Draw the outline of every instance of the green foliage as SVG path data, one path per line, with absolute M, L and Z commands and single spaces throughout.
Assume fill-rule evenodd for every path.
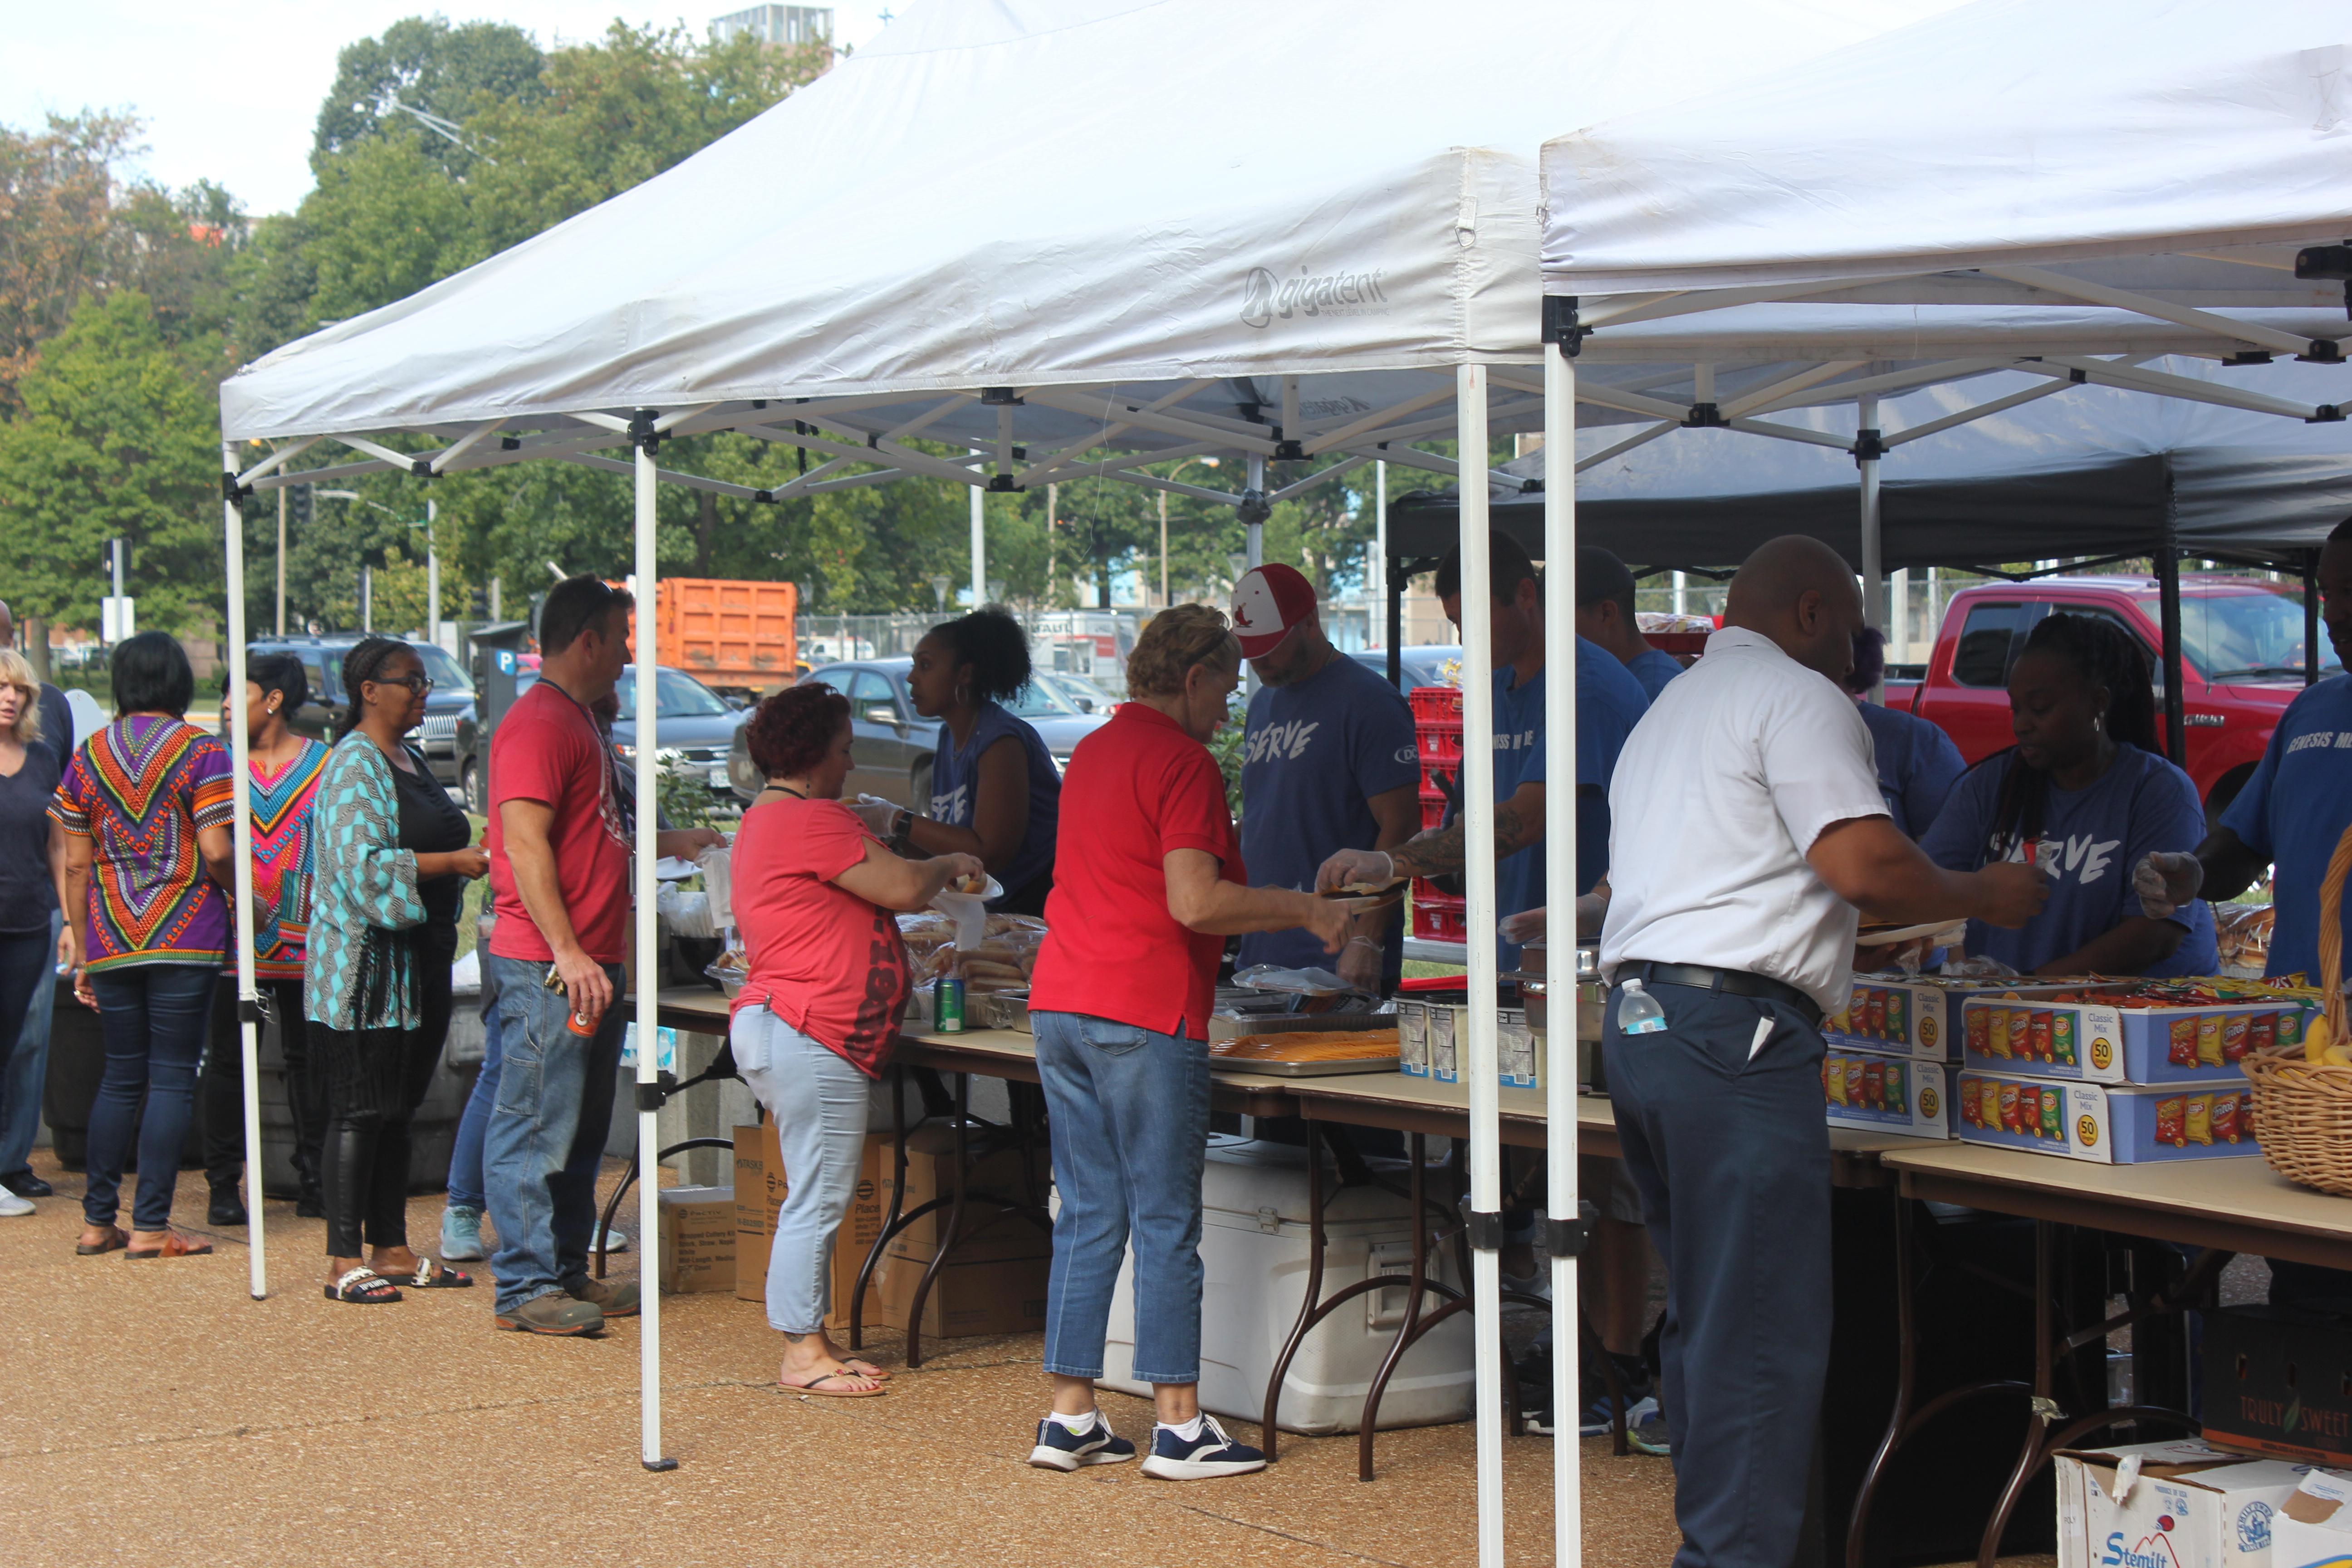
M 688 768 L 667 749 L 657 754 L 656 801 L 659 816 L 674 829 L 713 826 L 711 806 L 713 798 L 707 781 L 708 768 Z
M 98 566 L 106 540 L 126 536 L 138 582 L 141 628 L 186 631 L 200 626 L 217 603 L 221 580 L 216 415 L 207 388 L 166 342 L 155 311 L 143 293 L 123 290 L 85 300 L 17 385 L 22 412 L 0 427 L 0 569 L 18 615 L 94 626 L 107 583 Z
M 390 26 L 381 38 L 362 39 L 339 51 L 337 78 L 320 110 L 314 139 L 314 163 L 360 144 L 390 124 L 411 128 L 418 122 L 392 107 L 394 100 L 446 120 L 457 121 L 474 110 L 481 100 L 530 101 L 544 96 L 545 58 L 527 33 L 504 23 L 473 22 L 456 26 L 437 16 L 405 18 Z M 434 157 L 451 174 L 462 174 L 474 159 L 470 151 L 438 137 Z

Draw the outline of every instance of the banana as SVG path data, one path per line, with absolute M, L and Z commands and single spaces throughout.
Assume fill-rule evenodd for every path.
M 2324 1014 L 2311 1017 L 2306 1026 L 2304 1042 L 2305 1058 L 2307 1062 L 2319 1063 L 2329 1059 L 2328 1053 L 2335 1045 L 2332 1027 Z

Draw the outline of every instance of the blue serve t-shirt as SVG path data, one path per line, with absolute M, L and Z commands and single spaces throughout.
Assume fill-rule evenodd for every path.
M 1684 666 L 1670 655 L 1654 647 L 1646 649 L 1624 666 L 1650 700 L 1654 700 L 1665 685 L 1683 673 Z
M 1254 882 L 1311 891 L 1321 863 L 1338 849 L 1373 847 L 1379 830 L 1368 800 L 1392 790 L 1417 786 L 1421 772 L 1413 721 L 1405 697 L 1379 673 L 1341 654 L 1312 676 L 1288 686 L 1261 688 L 1249 700 L 1245 721 L 1240 846 Z M 1311 932 L 1294 930 L 1247 934 L 1239 949 L 1238 968 L 1260 963 L 1331 969 L 1337 960 Z M 1400 973 L 1405 921 L 1401 908 L 1391 914 L 1384 944 L 1383 988 L 1392 990 Z
M 2074 951 L 2141 912 L 2132 869 L 2148 852 L 2191 852 L 2205 835 L 2203 811 L 2192 780 L 2166 758 L 2125 743 L 2105 773 L 2080 791 L 2047 787 L 2041 837 L 2062 842 L 2047 905 L 2024 927 L 2011 931 L 1971 920 L 1967 942 L 1969 953 L 1990 955 L 2025 973 Z M 2015 754 L 2003 752 L 1963 775 L 1920 847 L 1932 860 L 1948 869 L 1972 870 L 1990 860 L 2004 774 Z M 2210 906 L 2200 900 L 2175 917 L 2188 932 L 2171 956 L 2144 972 L 2150 977 L 2211 974 L 2219 963 L 2215 931 Z M 2003 858 L 2021 861 L 2024 848 L 2012 845 Z
M 1607 789 L 1625 741 L 1648 707 L 1649 699 L 1622 661 L 1586 638 L 1576 639 L 1578 731 L 1576 813 L 1578 895 L 1590 890 L 1609 867 L 1610 826 Z M 1515 688 L 1513 668 L 1507 667 L 1494 672 L 1496 802 L 1507 801 L 1521 784 L 1546 780 L 1544 689 L 1548 669 Z M 1544 844 L 1538 841 L 1499 861 L 1497 872 L 1498 911 L 1503 917 L 1547 905 Z M 1504 969 L 1517 967 L 1518 948 L 1506 943 L 1500 954 Z M 1558 816 L 1558 803 L 1547 799 L 1547 820 Z
M 2220 825 L 2273 864 L 2274 918 L 2266 971 L 2273 975 L 2304 973 L 2316 984 L 2320 975 L 2317 944 L 2320 917 L 2320 884 L 2337 841 L 2352 819 L 2352 680 L 2340 676 L 2322 680 L 2298 696 L 2284 712 L 2256 771 L 2221 816 Z M 2352 899 L 2345 906 L 2345 929 L 2352 932 Z
M 1914 714 L 1865 702 L 1857 707 L 1872 739 L 1878 781 L 1895 826 L 1915 840 L 1922 837 L 1939 816 L 1954 785 L 1966 771 L 1965 761 L 1948 733 L 1938 726 Z
M 1009 863 L 995 874 L 1008 899 L 1054 868 L 1062 781 L 1044 741 L 1034 727 L 991 701 L 978 707 L 973 728 L 966 745 L 957 747 L 950 726 L 940 724 L 934 759 L 929 816 L 949 825 L 970 828 L 974 820 L 980 757 L 990 746 L 1009 736 L 1020 742 L 1027 766 L 1028 821 L 1021 847 Z

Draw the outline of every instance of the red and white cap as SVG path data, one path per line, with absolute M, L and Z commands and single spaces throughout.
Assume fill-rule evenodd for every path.
M 1235 584 L 1232 612 L 1233 626 L 1244 657 L 1253 659 L 1270 654 L 1292 629 L 1313 616 L 1317 603 L 1316 592 L 1305 575 L 1287 564 L 1274 563 L 1250 570 Z

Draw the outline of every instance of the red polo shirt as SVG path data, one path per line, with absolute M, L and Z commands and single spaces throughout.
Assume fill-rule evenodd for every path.
M 1243 884 L 1245 874 L 1220 770 L 1211 753 L 1169 718 L 1141 702 L 1119 704 L 1108 723 L 1078 742 L 1063 780 L 1054 885 L 1045 907 L 1048 931 L 1033 977 L 1031 1008 L 1084 1014 L 1163 1033 L 1203 1039 L 1223 937 L 1188 931 L 1169 913 L 1163 858 L 1174 849 L 1193 848 L 1218 858 L 1222 880 Z

